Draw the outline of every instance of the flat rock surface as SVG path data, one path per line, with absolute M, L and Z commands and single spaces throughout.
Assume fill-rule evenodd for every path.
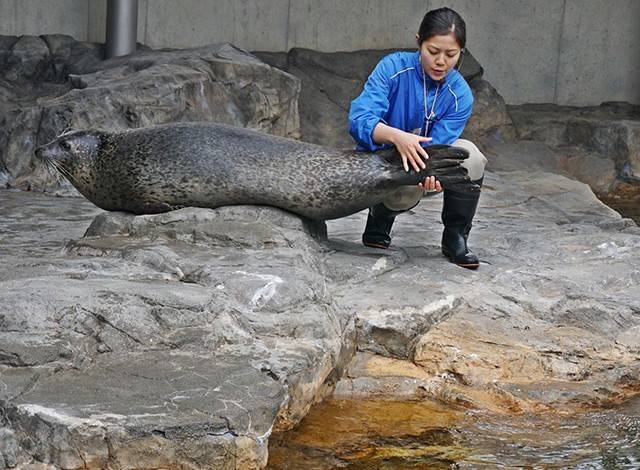
M 324 239 L 324 224 L 311 224 L 278 209 L 249 206 L 181 210 L 149 217 L 102 212 L 84 200 L 10 191 L 0 191 L 0 385 L 2 461 L 9 464 L 43 463 L 58 468 L 111 467 L 260 468 L 267 464 L 267 440 L 273 431 L 289 429 L 302 419 L 311 405 L 334 391 L 337 396 L 394 396 L 435 398 L 443 402 L 511 411 L 589 406 L 618 401 L 636 392 L 640 377 L 640 271 L 635 260 L 640 244 L 640 229 L 598 201 L 586 185 L 547 172 L 488 173 L 470 242 L 483 263 L 475 273 L 448 263 L 439 252 L 441 196 L 429 198 L 396 221 L 392 249 L 384 251 L 362 247 L 359 241 L 366 213 L 327 222 L 328 239 Z

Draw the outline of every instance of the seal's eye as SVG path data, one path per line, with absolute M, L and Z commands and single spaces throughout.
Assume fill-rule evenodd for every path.
M 69 142 L 67 141 L 62 141 L 60 142 L 60 146 L 63 150 L 67 151 L 71 150 L 71 146 Z

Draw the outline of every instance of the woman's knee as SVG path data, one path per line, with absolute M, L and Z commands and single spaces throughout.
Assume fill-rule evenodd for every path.
M 464 148 L 469 151 L 469 158 L 461 165 L 468 169 L 471 180 L 474 181 L 481 179 L 484 175 L 484 170 L 487 163 L 487 159 L 473 142 L 465 139 L 458 139 L 451 145 L 454 146 Z

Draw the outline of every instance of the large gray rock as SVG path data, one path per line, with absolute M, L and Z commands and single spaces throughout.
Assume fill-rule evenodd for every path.
M 21 36 L 12 46 L 10 52 L 3 54 L 6 58 L 3 69 L 3 74 L 6 79 L 13 82 L 24 81 L 34 81 L 42 79 L 44 76 L 51 56 L 50 51 L 45 42 L 38 37 L 32 36 Z
M 630 220 L 622 219 L 597 200 L 586 185 L 549 173 L 513 171 L 500 176 L 487 175 L 479 210 L 469 241 L 483 263 L 476 274 L 437 262 L 440 232 L 437 221 L 440 207 L 439 200 L 427 199 L 408 216 L 397 218 L 394 243 L 410 255 L 404 264 L 376 272 L 375 288 L 364 282 L 358 286 L 366 299 L 355 303 L 358 352 L 335 391 L 335 398 L 394 397 L 428 398 L 455 405 L 505 411 L 534 411 L 542 408 L 566 410 L 621 400 L 640 377 L 638 340 L 640 297 L 635 289 L 640 273 L 634 266 L 634 252 L 640 245 L 640 229 Z M 355 240 L 362 227 L 363 219 L 328 223 L 330 237 L 337 227 L 340 236 Z M 351 305 L 353 287 L 347 287 L 335 299 Z M 421 292 L 422 304 L 407 308 Z M 435 322 L 431 315 L 440 308 Z
M 214 121 L 252 128 L 283 136 L 295 137 L 299 135 L 298 101 L 299 81 L 295 77 L 271 67 L 248 53 L 227 44 L 182 50 L 151 50 L 142 46 L 131 56 L 101 61 L 102 46 L 77 42 L 68 36 L 52 35 L 39 37 L 25 36 L 0 42 L 0 74 L 0 170 L 4 183 L 15 187 L 37 189 L 54 189 L 58 187 L 57 178 L 47 173 L 32 155 L 37 146 L 48 142 L 67 128 L 125 129 L 178 121 Z M 64 189 L 70 190 L 69 185 L 63 182 Z
M 359 241 L 366 213 L 328 222 L 328 240 L 322 224 L 311 225 L 282 210 L 252 206 L 180 210 L 164 214 L 139 216 L 101 212 L 82 199 L 3 191 L 0 195 L 0 386 L 2 458 L 8 465 L 47 464 L 52 468 L 157 467 L 208 468 L 262 468 L 267 462 L 267 440 L 273 431 L 290 429 L 304 417 L 311 405 L 333 391 L 342 396 L 428 397 L 465 406 L 503 410 L 568 409 L 614 402 L 632 394 L 640 381 L 640 299 L 636 291 L 640 276 L 635 258 L 640 245 L 640 229 L 599 202 L 586 186 L 555 174 L 520 171 L 487 175 L 471 243 L 483 262 L 477 273 L 446 263 L 439 250 L 441 198 L 429 198 L 395 222 L 393 249 L 383 251 L 362 247 Z
M 82 231 L 97 211 L 80 198 L 47 199 L 34 193 L 2 192 L 3 269 L 0 278 L 2 297 L 0 344 L 0 400 L 13 441 L 19 443 L 20 452 L 7 440 L 5 460 L 49 462 L 59 468 L 107 467 L 261 468 L 266 464 L 268 435 L 275 429 L 286 429 L 301 420 L 313 402 L 323 398 L 352 354 L 354 330 L 352 320 L 333 305 L 321 272 L 324 249 L 319 241 L 327 234 L 323 224 L 311 224 L 278 209 L 255 207 L 227 207 L 215 211 L 189 208 L 156 216 L 135 217 L 119 213 L 99 213 L 82 237 Z M 63 219 L 51 218 L 49 228 L 35 226 L 34 214 L 53 209 L 64 214 Z M 35 247 L 30 256 L 20 252 L 24 242 Z M 23 229 L 27 231 L 20 241 L 14 235 Z M 45 231 L 53 237 L 47 240 L 39 238 Z M 36 243 L 28 241 L 29 235 L 39 239 Z M 31 261 L 49 259 L 43 264 Z
M 508 110 L 514 121 L 519 139 L 525 140 L 541 149 L 540 154 L 549 153 L 556 154 L 554 159 L 538 160 L 538 168 L 550 171 L 564 173 L 590 185 L 599 196 L 607 198 L 619 197 L 640 201 L 640 107 L 624 103 L 610 102 L 598 106 L 581 108 L 551 105 L 552 104 L 509 106 Z M 494 154 L 503 155 L 510 151 L 504 152 L 497 142 Z
M 508 112 L 504 100 L 490 83 L 485 80 L 479 78 L 470 82 L 470 86 L 473 92 L 474 98 L 474 102 L 473 113 L 466 126 L 461 137 L 471 140 L 479 145 L 488 139 L 501 141 L 508 140 L 512 140 L 515 136 L 515 128 Z
M 568 144 L 577 145 L 605 156 L 612 160 L 620 178 L 634 182 L 640 183 L 640 112 L 636 120 L 628 120 L 618 119 L 605 121 L 598 119 L 573 118 L 567 122 L 566 138 Z

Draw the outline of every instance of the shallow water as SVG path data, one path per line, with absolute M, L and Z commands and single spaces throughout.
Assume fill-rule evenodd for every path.
M 413 469 L 489 468 L 574 469 L 640 469 L 640 398 L 619 407 L 567 416 L 549 413 L 532 415 L 496 415 L 478 411 L 458 410 L 431 402 L 415 401 L 329 400 L 315 406 L 295 430 L 272 436 L 269 449 L 269 469 Z

